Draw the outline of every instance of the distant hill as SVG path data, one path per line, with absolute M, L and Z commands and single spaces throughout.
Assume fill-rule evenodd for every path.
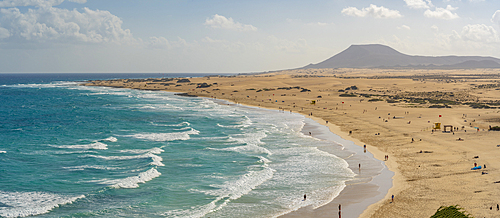
M 500 68 L 500 59 L 491 57 L 473 56 L 415 56 L 403 54 L 388 46 L 377 44 L 372 44 L 368 45 L 352 45 L 345 50 L 324 61 L 317 64 L 310 64 L 300 69 L 318 68 L 316 69 L 325 68 L 395 68 L 440 69 L 461 69 L 484 68 Z

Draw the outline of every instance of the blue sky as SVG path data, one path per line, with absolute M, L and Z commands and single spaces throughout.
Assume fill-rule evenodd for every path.
M 295 68 L 322 61 L 354 44 L 385 44 L 410 55 L 475 55 L 500 57 L 500 2 L 492 0 L 368 0 L 350 1 L 346 0 L 272 1 L 267 0 L 239 1 L 145 0 L 141 1 L 121 0 L 2 0 L 0 6 L 0 72 L 200 72 L 219 73 L 256 72 Z

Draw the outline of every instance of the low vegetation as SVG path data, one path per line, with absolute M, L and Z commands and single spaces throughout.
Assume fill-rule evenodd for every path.
M 457 205 L 453 206 L 446 207 L 442 206 L 441 206 L 434 215 L 433 215 L 429 218 L 472 218 L 472 216 L 468 214 L 461 208 Z

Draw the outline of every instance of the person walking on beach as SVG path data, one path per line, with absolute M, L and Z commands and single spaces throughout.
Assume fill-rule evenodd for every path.
M 304 194 L 304 200 L 302 201 L 306 201 L 306 194 Z
M 339 208 L 338 215 L 339 213 L 339 218 L 341 218 L 341 204 L 339 204 Z
M 393 194 L 391 198 L 392 198 L 391 204 L 393 201 L 394 203 L 394 195 Z

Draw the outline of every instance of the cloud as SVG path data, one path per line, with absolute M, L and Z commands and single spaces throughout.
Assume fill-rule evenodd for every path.
M 492 22 L 500 26 L 500 10 L 497 10 L 493 15 L 491 19 L 491 23 Z
M 227 18 L 221 15 L 215 14 L 211 19 L 207 18 L 204 24 L 205 25 L 209 26 L 215 29 L 225 29 L 241 31 L 257 31 L 257 28 L 251 25 L 242 24 L 238 22 L 236 22 L 231 18 Z
M 488 26 L 484 24 L 476 24 L 474 25 L 468 25 L 463 27 L 461 34 L 461 38 L 464 40 L 479 42 L 483 42 L 487 43 L 498 42 L 499 38 L 496 31 L 492 26 Z
M 2 39 L 10 37 L 10 33 L 7 29 L 0 27 L 0 39 Z
M 428 17 L 429 18 L 435 18 L 449 20 L 456 19 L 460 17 L 455 13 L 452 12 L 452 11 L 457 9 L 458 8 L 454 8 L 450 5 L 449 5 L 445 8 L 440 8 L 436 7 L 435 11 L 427 10 L 424 12 L 424 16 Z
M 430 0 L 425 0 L 427 1 L 421 0 L 404 0 L 406 3 L 408 7 L 415 9 L 427 9 L 433 6 Z
M 59 5 L 65 1 L 63 0 L 2 0 L 4 1 L 0 1 L 0 7 L 9 7 L 28 6 L 45 7 L 49 7 Z M 87 2 L 87 0 L 68 0 L 68 1 L 82 4 Z
M 438 30 L 439 32 L 439 28 L 435 25 L 432 25 L 431 28 L 432 30 L 437 32 Z
M 78 3 L 83 4 L 87 2 L 87 0 L 69 0 L 67 1 Z
M 167 49 L 171 48 L 171 44 L 170 43 L 166 38 L 162 37 L 150 37 L 146 44 L 148 48 L 159 49 Z
M 363 17 L 369 16 L 377 18 L 398 18 L 403 16 L 396 10 L 391 10 L 386 8 L 382 6 L 379 7 L 375 5 L 371 4 L 368 8 L 363 8 L 360 10 L 354 7 L 350 7 L 346 8 L 341 11 L 342 14 L 350 16 Z
M 403 29 L 410 30 L 412 29 L 408 26 L 404 25 L 401 26 L 396 28 L 399 29 Z
M 134 42 L 135 40 L 128 29 L 122 29 L 122 20 L 108 11 L 94 10 L 83 8 L 83 12 L 80 12 L 75 9 L 71 10 L 49 7 L 41 7 L 34 9 L 30 9 L 23 13 L 17 8 L 0 9 L 0 13 L 3 15 L 0 21 L 0 27 L 7 29 L 11 33 L 8 39 L 20 41 L 54 42 L 65 43 L 83 42 L 94 43 L 108 43 L 108 42 L 120 44 Z

